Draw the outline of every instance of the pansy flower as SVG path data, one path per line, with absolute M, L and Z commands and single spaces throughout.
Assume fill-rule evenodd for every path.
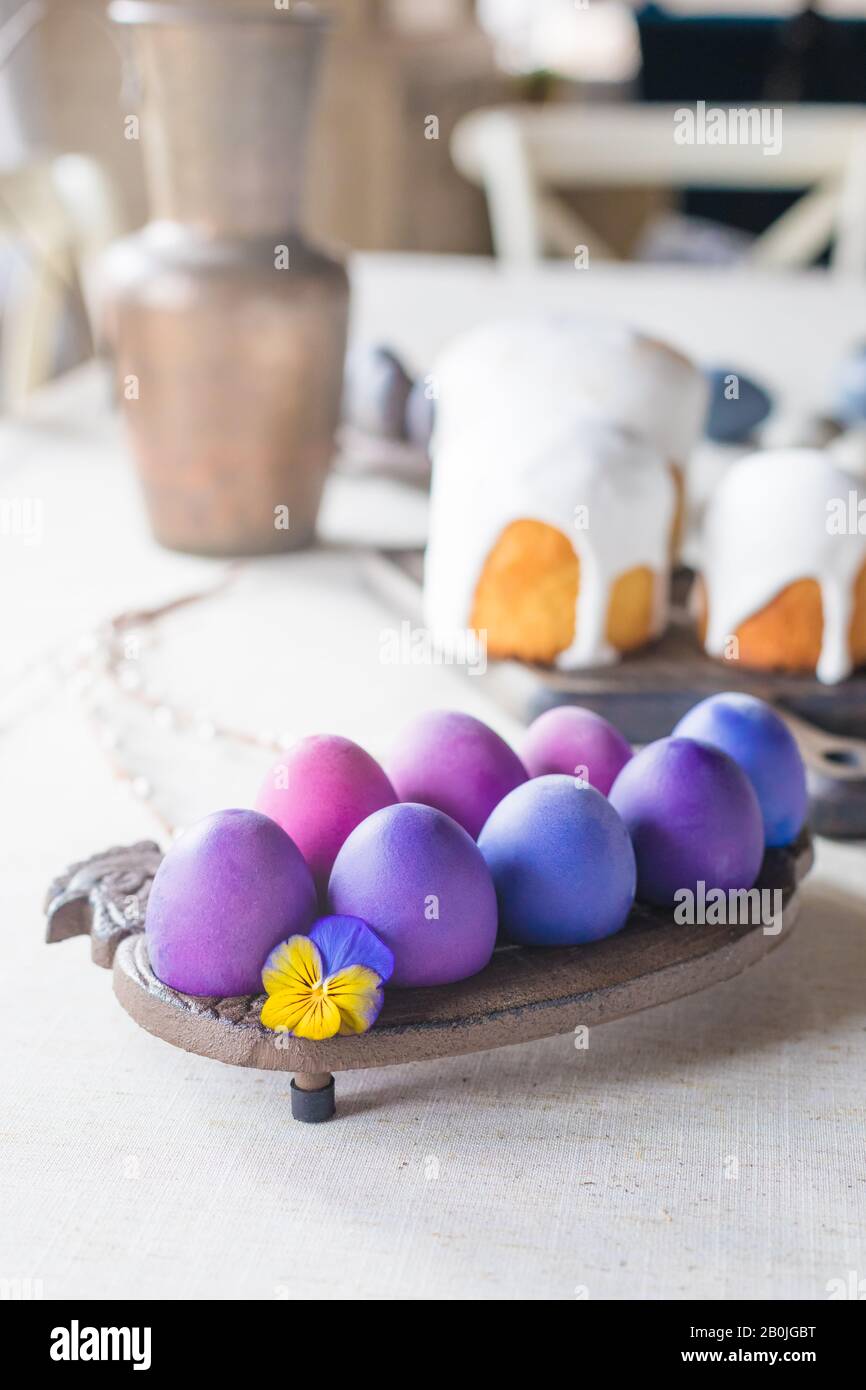
M 268 997 L 262 1009 L 261 1022 L 270 1029 L 313 1040 L 323 1040 L 338 1034 L 364 1033 L 374 1024 L 383 1003 L 382 986 L 394 971 L 393 953 L 361 919 L 349 916 L 328 916 L 316 922 L 308 936 L 294 935 L 274 949 L 266 960 L 261 977 Z

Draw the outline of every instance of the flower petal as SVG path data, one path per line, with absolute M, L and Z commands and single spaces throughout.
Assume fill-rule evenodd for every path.
M 310 938 L 319 948 L 324 961 L 324 972 L 331 977 L 347 967 L 357 965 L 369 968 L 384 982 L 390 978 L 394 967 L 393 953 L 361 918 L 350 916 L 333 915 L 319 919 L 311 929 Z
M 311 1003 L 310 991 L 298 992 L 286 991 L 276 991 L 266 999 L 261 1012 L 261 1021 L 264 1027 L 281 1032 L 293 1032 L 296 1026 L 304 1017 Z
M 262 980 L 266 993 L 272 994 L 283 989 L 308 991 L 321 982 L 324 974 L 323 962 L 317 946 L 306 936 L 296 935 L 274 948 L 266 960 L 262 973 Z
M 341 1016 L 339 1008 L 327 995 L 318 995 L 310 1000 L 303 1016 L 294 1026 L 293 1031 L 296 1037 L 317 1040 L 330 1038 L 337 1034 L 341 1026 Z
M 342 1035 L 366 1032 L 375 1021 L 382 1007 L 383 995 L 380 976 L 365 966 L 351 966 L 327 978 L 325 984 L 327 996 L 338 1008 L 341 1022 L 339 1030 Z

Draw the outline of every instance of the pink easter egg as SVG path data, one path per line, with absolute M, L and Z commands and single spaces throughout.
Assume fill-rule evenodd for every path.
M 303 738 L 277 760 L 262 784 L 255 805 L 257 810 L 268 816 L 284 829 L 301 851 L 313 875 L 319 893 L 323 898 L 334 861 L 341 847 L 355 827 L 374 812 L 397 802 L 398 798 L 390 781 L 378 763 L 361 746 L 342 736 L 321 734 Z

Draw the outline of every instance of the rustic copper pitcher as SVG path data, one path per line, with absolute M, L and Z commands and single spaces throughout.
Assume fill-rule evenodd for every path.
M 310 246 L 299 230 L 306 146 L 325 22 L 311 10 L 213 0 L 194 6 L 150 0 L 117 0 L 108 8 L 111 19 L 129 28 L 140 99 L 137 104 L 151 212 L 149 224 L 111 249 L 106 266 L 106 325 L 116 356 L 119 390 L 155 536 L 167 547 L 211 555 L 253 554 L 296 548 L 312 538 L 339 412 L 348 305 L 348 280 L 342 264 Z

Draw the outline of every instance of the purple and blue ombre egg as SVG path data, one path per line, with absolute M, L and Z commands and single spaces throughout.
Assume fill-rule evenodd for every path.
M 610 792 L 610 802 L 620 814 L 630 834 L 637 862 L 639 899 L 656 905 L 669 906 L 681 890 L 695 891 L 701 881 L 707 889 L 751 889 L 760 870 L 764 849 L 763 822 L 757 796 L 747 776 L 728 754 L 708 744 L 684 737 L 669 737 L 651 743 L 636 754 L 618 776 Z
M 150 963 L 157 978 L 170 987 L 189 994 L 221 997 L 260 993 L 262 967 L 272 948 L 294 934 L 307 934 L 316 916 L 316 895 L 311 873 L 300 851 L 286 833 L 269 817 L 250 810 L 221 810 L 194 824 L 170 847 L 159 866 L 150 891 L 145 928 Z
M 674 735 L 700 740 L 719 748 L 733 758 L 749 778 L 756 793 L 763 818 L 765 843 L 771 847 L 785 846 L 794 841 L 805 823 L 808 807 L 805 767 L 794 737 L 778 714 L 763 700 L 745 693 L 724 692 L 709 697 L 693 707 L 676 726 Z
M 606 796 L 620 770 L 633 755 L 631 746 L 620 732 L 601 716 L 590 710 L 578 706 L 562 705 L 544 712 L 529 726 L 520 750 L 522 760 L 531 778 L 553 773 L 565 774 L 586 781 Z
M 528 945 L 561 946 L 592 942 L 611 935 L 625 925 L 635 895 L 636 879 L 635 856 L 627 830 L 607 799 L 592 786 L 578 786 L 572 776 L 553 774 L 538 777 L 516 788 L 495 808 L 477 841 L 496 886 L 501 928 L 514 940 Z
M 421 715 L 404 728 L 397 740 L 386 763 L 386 770 L 401 801 L 421 803 L 438 809 L 458 822 L 475 839 L 494 807 L 515 787 L 527 780 L 527 772 L 522 762 L 505 741 L 482 721 L 459 711 L 430 711 Z
M 497 933 L 496 893 L 486 863 L 472 837 L 449 816 L 427 805 L 404 803 L 378 810 L 353 830 L 337 855 L 327 890 L 331 913 L 360 917 L 394 953 L 394 971 L 390 984 L 404 987 L 448 984 L 473 975 L 489 963 Z

